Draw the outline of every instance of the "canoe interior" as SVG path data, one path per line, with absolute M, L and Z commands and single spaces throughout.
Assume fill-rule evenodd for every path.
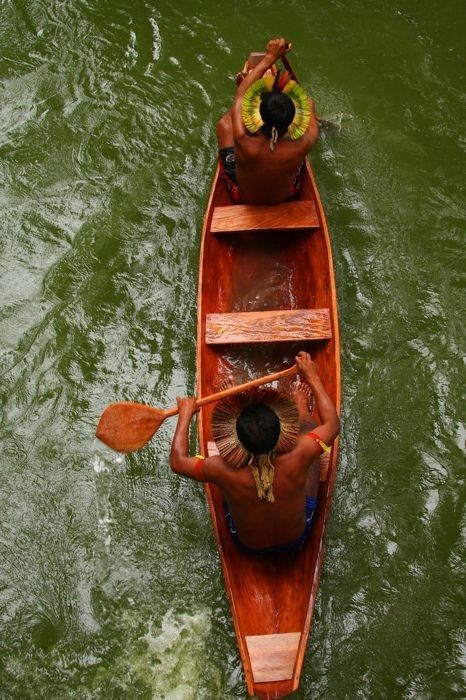
M 205 218 L 201 246 L 198 311 L 197 387 L 199 398 L 221 390 L 224 380 L 233 379 L 235 384 L 290 367 L 299 349 L 309 351 L 316 362 L 323 382 L 338 411 L 340 406 L 340 378 L 338 322 L 331 247 L 325 218 L 310 166 L 307 162 L 302 184 L 301 200 L 314 203 L 319 219 L 319 228 L 307 231 L 272 230 L 264 232 L 246 232 L 229 235 L 214 235 L 210 230 L 214 208 L 232 205 L 223 183 L 216 174 Z M 225 523 L 221 491 L 214 486 L 206 485 L 206 491 L 249 693 L 264 698 L 282 698 L 297 688 L 309 632 L 321 565 L 322 543 L 335 476 L 338 445 L 338 440 L 333 447 L 326 481 L 320 484 L 319 503 L 310 538 L 302 551 L 297 554 L 258 559 L 243 555 L 235 546 Z M 331 340 L 223 345 L 206 345 L 206 314 L 287 309 L 312 309 L 329 308 L 333 336 Z M 248 635 L 298 633 L 300 638 L 292 677 L 285 680 L 254 683 L 246 639 Z M 210 424 L 213 405 L 202 407 L 198 423 L 201 449 L 207 454 L 207 443 L 212 440 Z

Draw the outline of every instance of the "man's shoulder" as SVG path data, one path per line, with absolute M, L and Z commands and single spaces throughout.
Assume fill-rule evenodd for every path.
M 319 449 L 315 443 L 315 442 L 307 438 L 303 435 L 299 435 L 294 447 L 291 451 L 278 456 L 278 458 L 283 465 L 291 469 L 300 469 L 304 466 L 307 466 L 309 462 L 309 458 L 313 458 L 319 454 Z
M 295 140 L 285 137 L 277 143 L 278 148 L 279 147 L 288 154 L 295 154 L 299 155 L 303 158 L 311 149 L 308 138 L 305 135 L 300 138 Z
M 204 463 L 204 473 L 207 480 L 218 484 L 227 479 L 231 478 L 231 475 L 235 470 L 224 458 L 219 455 L 207 457 Z
M 244 153 L 257 153 L 261 148 L 263 144 L 263 139 L 261 139 L 259 135 L 254 135 L 249 133 L 245 133 L 245 134 L 234 137 L 235 150 L 238 150 Z
M 220 455 L 213 455 L 206 458 L 206 463 L 214 469 L 226 471 L 230 471 L 234 468 Z

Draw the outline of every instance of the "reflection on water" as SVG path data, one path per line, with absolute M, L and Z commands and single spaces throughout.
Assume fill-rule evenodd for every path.
M 67 4 L 56 0 L 1 3 L 0 38 L 0 696 L 24 698 L 33 688 L 37 697 L 244 698 L 244 681 L 201 486 L 174 477 L 167 466 L 173 423 L 164 425 L 148 447 L 123 461 L 95 449 L 94 428 L 103 407 L 114 400 L 133 399 L 168 408 L 175 403 L 175 395 L 193 393 L 199 231 L 215 162 L 215 120 L 231 104 L 234 74 L 249 50 L 262 48 L 263 40 L 285 24 L 294 44 L 297 73 L 316 99 L 319 115 L 343 114 L 341 134 L 324 133 L 312 157 L 333 237 L 342 330 L 343 430 L 340 466 L 309 653 L 298 697 L 463 697 L 461 617 L 464 426 L 462 417 L 462 250 L 464 248 L 463 23 L 456 21 L 450 5 L 402 1 L 398 7 L 362 1 L 349 10 L 336 0 L 313 8 L 265 1 L 260 5 L 262 36 L 258 45 L 257 6 L 242 2 L 222 5 L 222 12 L 205 0 L 192 7 L 160 1 Z M 261 275 L 245 265 L 240 269 L 252 295 L 238 284 L 235 311 L 292 307 L 290 271 L 274 259 L 272 239 L 261 259 Z M 219 382 L 233 373 L 246 380 L 263 364 L 266 371 L 287 366 L 280 348 L 230 349 Z

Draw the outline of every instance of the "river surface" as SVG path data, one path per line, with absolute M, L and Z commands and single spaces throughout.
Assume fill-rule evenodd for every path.
M 125 398 L 171 408 L 177 395 L 194 391 L 197 266 L 201 223 L 215 164 L 215 122 L 232 101 L 233 76 L 251 50 L 261 50 L 270 36 L 283 34 L 293 42 L 292 63 L 321 115 L 341 123 L 341 133 L 324 133 L 311 157 L 333 237 L 342 340 L 343 396 L 341 458 L 314 623 L 300 688 L 294 698 L 332 700 L 461 698 L 465 696 L 464 505 L 464 305 L 466 5 L 458 0 L 328 0 L 324 2 L 116 0 L 0 0 L 0 443 L 0 695 L 1 699 L 242 699 L 246 690 L 202 487 L 173 475 L 166 464 L 173 424 L 166 421 L 149 448 L 123 459 L 101 447 L 94 438 L 95 422 L 106 403 Z

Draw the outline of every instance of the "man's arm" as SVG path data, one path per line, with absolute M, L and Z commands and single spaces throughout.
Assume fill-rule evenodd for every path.
M 196 457 L 189 457 L 189 428 L 192 417 L 198 410 L 195 398 L 190 397 L 186 398 L 181 398 L 177 397 L 177 402 L 179 410 L 178 420 L 172 443 L 170 455 L 170 466 L 173 471 L 183 476 L 202 482 L 214 482 L 212 471 L 216 458 L 206 458 L 200 462 Z
M 263 77 L 263 76 L 277 60 L 291 50 L 291 44 L 286 42 L 284 38 L 270 40 L 267 45 L 265 56 L 261 60 L 247 75 L 239 86 L 237 90 L 233 107 L 231 111 L 233 130 L 233 135 L 235 143 L 248 134 L 243 122 L 241 111 L 242 98 L 249 87 L 256 81 Z
M 334 405 L 327 393 L 318 375 L 316 366 L 307 352 L 300 352 L 296 358 L 296 362 L 299 374 L 303 377 L 310 387 L 316 400 L 316 406 L 321 419 L 322 423 L 311 431 L 326 444 L 330 446 L 340 431 L 340 421 Z M 321 448 L 312 440 L 305 438 L 306 442 L 301 444 L 308 444 L 315 447 L 316 455 L 320 452 Z

